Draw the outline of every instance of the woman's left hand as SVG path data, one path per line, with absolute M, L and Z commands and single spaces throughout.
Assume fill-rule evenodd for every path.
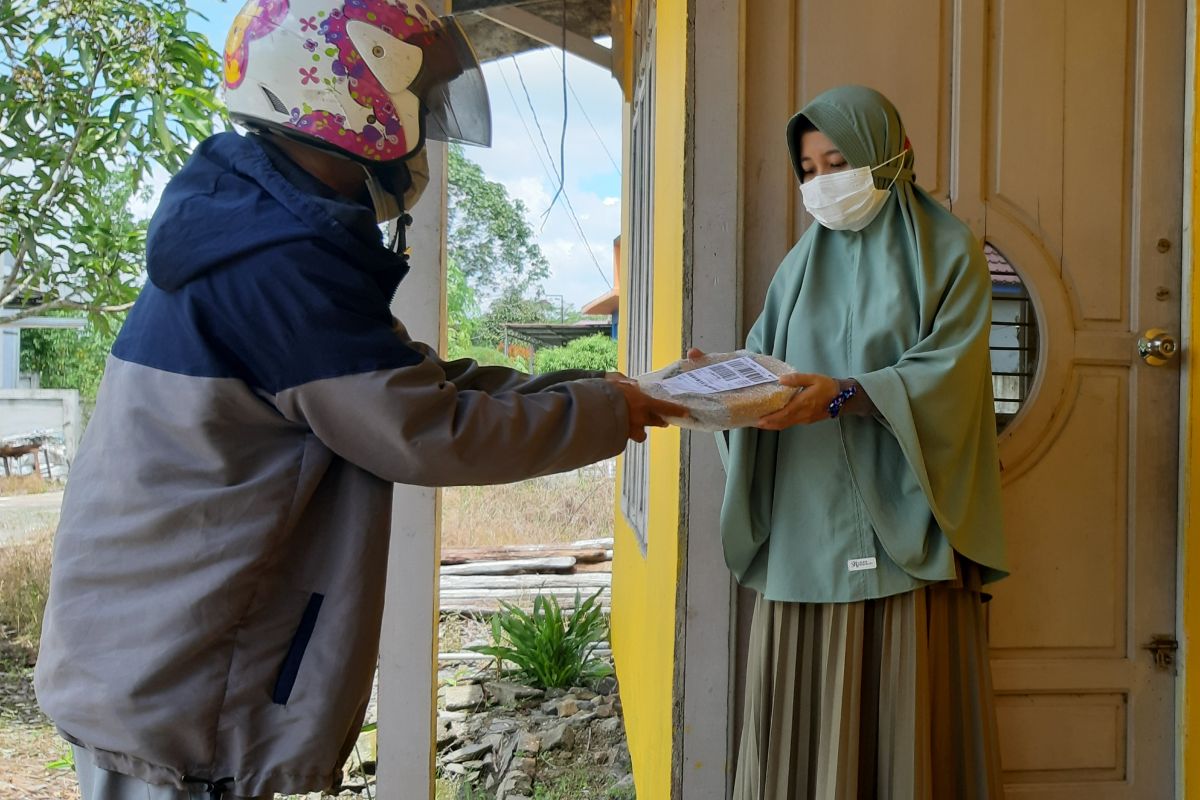
M 780 377 L 779 384 L 800 389 L 784 408 L 758 420 L 755 427 L 766 430 L 782 430 L 798 424 L 808 424 L 829 419 L 828 406 L 840 392 L 839 382 L 828 376 L 813 374 L 791 373 Z

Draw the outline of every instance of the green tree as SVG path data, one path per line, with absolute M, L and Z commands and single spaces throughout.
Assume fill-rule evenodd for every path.
M 526 217 L 527 210 L 522 200 L 510 198 L 502 184 L 487 179 L 479 166 L 466 157 L 460 145 L 450 147 L 448 187 L 448 247 L 450 258 L 457 264 L 472 287 L 485 294 L 498 290 L 513 291 L 522 296 L 536 289 L 549 274 L 549 265 L 535 240 L 533 231 Z
M 0 250 L 12 257 L 6 273 L 0 268 L 0 305 L 21 309 L 0 324 L 62 308 L 109 312 L 126 309 L 136 295 L 143 270 L 144 231 L 121 215 L 128 197 L 142 189 L 154 164 L 172 172 L 180 166 L 194 142 L 210 134 L 221 111 L 215 92 L 221 60 L 203 35 L 188 30 L 186 0 L 0 0 Z
M 452 255 L 447 267 L 447 314 L 448 354 L 451 359 L 464 357 L 465 351 L 472 346 L 472 336 L 480 311 L 476 294 Z
M 564 346 L 539 350 L 536 354 L 534 365 L 537 372 L 543 373 L 567 369 L 579 369 L 613 371 L 617 370 L 617 341 L 604 334 L 597 334 L 574 340 Z
M 474 327 L 474 342 L 479 346 L 494 347 L 505 341 L 505 323 L 516 323 L 559 322 L 559 310 L 557 305 L 551 303 L 543 297 L 527 297 L 517 287 L 509 287 L 493 300 L 487 311 L 477 322 Z
M 39 373 L 42 388 L 74 389 L 79 391 L 81 401 L 88 406 L 94 404 L 106 361 L 124 316 L 118 313 L 111 321 L 116 324 L 92 323 L 81 329 L 27 329 L 21 331 L 21 350 L 20 369 L 24 372 Z

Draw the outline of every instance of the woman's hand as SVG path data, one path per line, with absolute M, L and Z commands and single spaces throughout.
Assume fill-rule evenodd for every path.
M 761 418 L 754 427 L 765 430 L 782 430 L 798 424 L 808 424 L 829 419 L 828 406 L 840 392 L 839 382 L 828 376 L 813 374 L 791 373 L 780 377 L 779 381 L 781 385 L 800 389 L 783 409 Z

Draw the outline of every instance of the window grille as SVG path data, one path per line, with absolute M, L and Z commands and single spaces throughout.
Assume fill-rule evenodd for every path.
M 622 310 L 628 317 L 627 360 L 629 375 L 636 375 L 652 370 L 653 290 L 653 257 L 655 101 L 654 3 L 642 0 L 635 25 L 635 64 L 636 76 L 631 116 L 629 181 L 630 195 L 628 229 L 631 240 L 629 251 L 628 310 Z M 649 480 L 649 444 L 631 442 L 625 452 L 621 497 L 622 513 L 635 533 L 644 554 L 648 546 L 647 523 Z
M 1039 333 L 1035 309 L 1026 286 L 1014 266 L 991 243 L 984 246 L 991 277 L 993 306 L 990 342 L 993 387 L 998 430 L 1002 430 L 1010 424 L 1027 400 L 1036 376 L 1039 345 Z

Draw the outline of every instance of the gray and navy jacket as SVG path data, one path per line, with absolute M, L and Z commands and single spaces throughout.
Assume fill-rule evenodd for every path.
M 149 279 L 117 340 L 65 495 L 36 679 L 39 702 L 68 740 L 91 750 L 100 767 L 183 789 L 214 782 L 236 797 L 315 791 L 336 784 L 364 717 L 377 657 L 394 483 L 436 486 L 508 482 L 575 468 L 621 452 L 629 428 L 624 397 L 603 379 L 560 373 L 538 378 L 469 361 L 441 362 L 427 346 L 411 341 L 388 310 L 405 264 L 383 244 L 371 208 L 337 198 L 265 141 L 228 132 L 205 141 L 166 189 L 150 228 L 147 251 Z

